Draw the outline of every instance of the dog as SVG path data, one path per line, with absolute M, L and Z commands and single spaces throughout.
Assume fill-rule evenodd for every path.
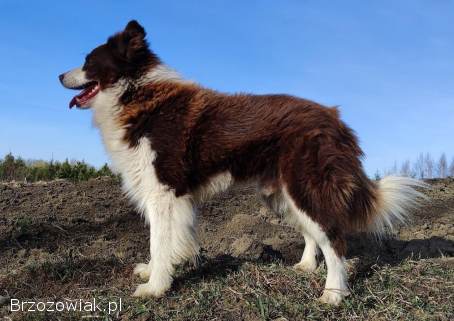
M 88 54 L 82 67 L 71 70 L 58 77 L 65 88 L 83 90 L 71 100 L 70 107 L 91 108 L 95 125 L 99 128 L 106 149 L 111 158 L 113 168 L 121 174 L 123 190 L 144 216 L 150 228 L 150 262 L 135 265 L 134 273 L 148 281 L 138 286 L 133 295 L 139 297 L 160 297 L 171 287 L 175 266 L 198 255 L 199 246 L 195 232 L 196 217 L 195 210 L 196 205 L 238 182 L 250 181 L 256 183 L 259 196 L 272 210 L 287 217 L 291 223 L 304 236 L 305 246 L 301 260 L 294 268 L 311 273 L 317 268 L 316 254 L 321 250 L 327 266 L 326 285 L 319 301 L 337 306 L 349 292 L 345 266 L 346 234 L 357 231 L 368 231 L 381 235 L 394 228 L 396 223 L 407 221 L 422 195 L 417 189 L 423 184 L 411 178 L 389 176 L 377 182 L 369 179 L 363 169 L 361 161 L 363 154 L 354 132 L 341 120 L 337 108 L 328 108 L 311 101 L 287 95 L 224 94 L 185 79 L 162 62 L 149 46 L 144 28 L 136 21 L 132 19 L 122 31 L 115 34 Z

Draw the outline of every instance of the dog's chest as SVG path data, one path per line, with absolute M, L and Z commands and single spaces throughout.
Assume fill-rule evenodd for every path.
M 95 116 L 95 122 L 101 132 L 103 142 L 107 151 L 111 158 L 114 171 L 120 173 L 122 178 L 122 187 L 125 192 L 136 204 L 140 210 L 144 210 L 148 202 L 155 196 L 165 193 L 169 189 L 158 180 L 155 167 L 153 163 L 156 157 L 156 153 L 154 152 L 148 139 L 144 137 L 140 139 L 137 145 L 132 147 L 124 140 L 125 130 L 121 128 L 113 115 L 105 115 L 101 118 Z

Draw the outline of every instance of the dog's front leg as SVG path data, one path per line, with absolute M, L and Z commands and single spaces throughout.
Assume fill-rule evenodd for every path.
M 146 214 L 148 218 L 150 226 L 150 253 L 151 257 L 148 266 L 144 265 L 137 266 L 135 272 L 145 276 L 149 275 L 148 282 L 138 286 L 133 296 L 144 297 L 161 297 L 170 287 L 172 282 L 175 265 L 198 254 L 199 249 L 194 230 L 195 221 L 195 217 L 192 204 L 190 198 L 185 196 L 181 197 L 176 197 L 172 191 L 165 193 L 161 193 L 149 201 L 146 206 Z M 142 274 L 138 271 L 142 267 Z

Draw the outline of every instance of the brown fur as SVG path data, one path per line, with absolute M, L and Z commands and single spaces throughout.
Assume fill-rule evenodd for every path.
M 141 137 L 148 137 L 157 156 L 154 164 L 160 181 L 176 191 L 177 196 L 193 192 L 215 175 L 228 170 L 237 182 L 254 178 L 273 186 L 285 186 L 297 205 L 303 210 L 326 231 L 339 255 L 345 255 L 344 232 L 364 227 L 369 222 L 375 200 L 375 186 L 364 174 L 360 160 L 362 153 L 354 133 L 340 120 L 337 108 L 327 108 L 313 102 L 286 95 L 226 95 L 191 84 L 163 82 L 148 85 L 137 90 L 134 94 L 128 93 L 124 100 L 129 102 L 124 107 L 119 120 L 126 131 L 125 139 L 130 146 L 135 146 Z
M 126 27 L 125 30 L 110 37 L 106 43 L 95 48 L 91 53 L 86 56 L 85 62 L 82 68 L 86 73 L 88 78 L 96 80 L 102 89 L 106 88 L 118 81 L 121 78 L 135 78 L 139 77 L 150 68 L 160 63 L 159 59 L 154 53 L 149 50 L 148 45 L 144 38 L 146 34 L 145 30 L 135 21 L 130 21 Z
M 345 232 L 365 228 L 373 219 L 378 195 L 376 185 L 366 177 L 361 164 L 362 152 L 353 131 L 340 120 L 337 108 L 328 108 L 311 101 L 286 95 L 272 95 L 224 94 L 189 83 L 164 81 L 138 85 L 137 80 L 160 63 L 160 59 L 150 50 L 145 39 L 145 30 L 136 22 L 131 20 L 123 32 L 118 33 L 90 53 L 83 68 L 89 78 L 98 81 L 102 88 L 108 88 L 121 78 L 128 81 L 128 88 L 120 99 L 123 106 L 118 119 L 120 125 L 126 129 L 124 140 L 133 148 L 143 136 L 148 138 L 157 157 L 154 163 L 158 179 L 181 196 L 195 191 L 209 182 L 214 175 L 228 171 L 237 182 L 255 178 L 271 191 L 285 187 L 297 206 L 304 211 L 325 230 L 339 255 L 345 255 Z

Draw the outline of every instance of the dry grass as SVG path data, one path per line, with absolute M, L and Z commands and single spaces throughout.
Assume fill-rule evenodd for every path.
M 124 300 L 122 313 L 118 315 L 99 314 L 97 319 L 106 320 L 242 320 L 435 320 L 452 320 L 454 316 L 454 260 L 446 258 L 436 259 L 406 260 L 395 266 L 374 266 L 362 272 L 351 275 L 352 293 L 340 307 L 331 307 L 316 302 L 323 289 L 325 269 L 322 265 L 313 276 L 297 272 L 279 263 L 242 262 L 230 257 L 222 257 L 204 261 L 198 269 L 187 267 L 180 269 L 173 289 L 165 298 L 145 300 L 131 298 L 129 293 L 120 288 L 111 288 L 107 282 L 95 292 L 85 291 L 86 298 L 97 297 L 100 302 Z M 46 264 L 29 268 L 31 274 L 44 269 L 49 277 L 69 282 L 80 276 L 81 266 L 68 260 L 60 262 L 59 266 Z M 89 313 L 45 313 L 30 312 L 25 314 L 11 314 L 14 320 L 78 320 Z
M 12 319 L 37 321 L 94 319 L 90 313 L 48 312 L 9 312 L 9 298 L 40 300 L 91 300 L 95 298 L 105 308 L 108 301 L 122 302 L 123 311 L 109 315 L 106 310 L 98 312 L 96 320 L 188 320 L 192 321 L 221 320 L 435 320 L 454 320 L 454 227 L 452 219 L 454 214 L 454 180 L 436 181 L 428 192 L 431 202 L 415 213 L 415 220 L 411 226 L 403 229 L 393 238 L 378 244 L 360 236 L 353 236 L 349 241 L 349 257 L 358 261 L 350 274 L 351 295 L 337 308 L 318 303 L 317 299 L 322 293 L 326 271 L 322 265 L 313 275 L 302 274 L 289 268 L 300 258 L 304 245 L 301 236 L 290 228 L 283 226 L 278 219 L 261 210 L 252 191 L 245 189 L 216 198 L 201 209 L 199 235 L 203 249 L 201 262 L 198 269 L 188 265 L 178 268 L 173 288 L 164 298 L 144 300 L 132 298 L 131 295 L 140 280 L 131 275 L 135 263 L 147 261 L 148 230 L 121 193 L 117 182 L 105 179 L 73 184 L 64 180 L 40 184 L 0 185 L 0 321 L 6 316 Z M 246 240 L 252 245 L 242 252 L 235 245 L 237 240 Z

